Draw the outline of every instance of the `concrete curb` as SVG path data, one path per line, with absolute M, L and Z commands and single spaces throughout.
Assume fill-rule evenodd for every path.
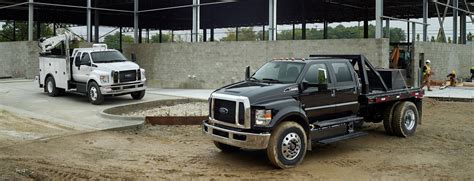
M 122 116 L 111 114 L 109 114 L 103 111 L 105 111 L 116 107 L 111 107 L 113 108 L 108 108 L 103 110 L 99 112 L 99 116 L 108 119 L 120 120 L 129 121 L 145 121 L 145 117 L 136 117 Z M 121 106 L 116 106 L 119 107 Z

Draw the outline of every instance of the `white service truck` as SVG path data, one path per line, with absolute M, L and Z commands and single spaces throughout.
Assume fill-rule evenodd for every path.
M 70 54 L 69 43 L 72 38 L 71 34 L 67 33 L 46 39 L 42 38 L 38 43 L 42 51 L 39 57 L 39 76 L 36 77 L 40 87 L 52 97 L 57 96 L 66 92 L 87 96 L 90 102 L 97 105 L 103 102 L 105 96 L 118 96 L 127 94 L 131 94 L 132 98 L 138 100 L 143 98 L 145 94 L 146 86 L 145 70 L 141 68 L 135 62 L 135 58 L 132 54 L 132 61 L 127 60 L 122 53 L 114 49 L 108 49 L 106 44 L 94 44 L 92 48 L 74 48 Z

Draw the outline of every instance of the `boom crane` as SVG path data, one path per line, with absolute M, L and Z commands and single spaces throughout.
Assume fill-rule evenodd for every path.
M 41 49 L 41 54 L 46 54 L 51 53 L 51 50 L 55 48 L 59 45 L 63 43 L 64 43 L 66 51 L 68 52 L 69 50 L 69 42 L 73 37 L 71 33 L 65 32 L 64 34 L 55 36 L 50 38 L 40 38 L 38 42 L 38 45 Z

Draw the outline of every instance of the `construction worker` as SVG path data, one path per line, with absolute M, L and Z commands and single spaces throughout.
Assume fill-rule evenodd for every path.
M 456 76 L 456 74 L 455 70 L 452 70 L 452 72 L 446 76 L 449 82 L 449 86 L 455 87 L 457 83 Z M 442 84 L 444 85 L 440 87 L 440 89 L 444 89 L 448 87 L 446 84 L 446 82 Z
M 432 91 L 431 87 L 430 85 L 431 81 L 430 79 L 433 74 L 433 72 L 431 70 L 431 62 L 430 60 L 426 60 L 423 69 L 422 74 L 423 72 L 423 79 L 422 88 L 421 86 L 422 90 L 426 85 L 428 89 L 428 91 Z

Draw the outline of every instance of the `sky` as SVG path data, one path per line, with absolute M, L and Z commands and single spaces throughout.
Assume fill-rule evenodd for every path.
M 436 37 L 440 26 L 437 18 L 430 18 L 428 21 L 428 32 L 429 40 L 431 36 Z M 452 37 L 453 24 L 453 20 L 451 17 L 447 17 L 445 21 L 444 26 L 447 37 Z M 390 27 L 395 27 L 403 29 L 407 34 L 407 23 L 399 21 L 391 20 L 390 23 Z M 70 28 L 73 32 L 86 38 L 87 31 L 85 26 L 79 26 Z M 343 22 L 341 23 L 333 23 L 329 24 L 330 27 L 334 27 L 339 25 L 348 26 L 363 26 L 363 22 Z M 100 26 L 100 37 L 108 33 L 114 34 L 117 28 L 111 27 L 106 27 Z M 219 39 L 225 36 L 228 29 L 216 29 L 215 32 L 215 39 Z M 173 33 L 176 35 L 181 35 L 184 39 L 189 41 L 190 35 L 190 30 L 186 31 L 178 31 Z M 470 18 L 468 16 L 467 21 L 467 32 L 474 32 L 474 27 L 472 23 Z M 292 30 L 292 25 L 278 25 L 278 30 Z M 306 28 L 315 28 L 322 29 L 323 25 L 321 24 L 308 24 Z M 422 35 L 422 25 L 416 25 L 416 33 Z M 158 33 L 158 31 L 150 31 L 150 36 Z M 262 27 L 254 27 L 255 31 L 260 31 Z M 411 21 L 422 22 L 422 19 L 413 19 Z M 128 33 L 123 33 L 125 34 L 133 36 L 133 31 Z M 375 25 L 375 20 L 368 23 L 374 25 Z M 0 22 L 0 28 L 4 23 L 5 22 Z M 146 37 L 144 30 L 142 37 Z M 302 26 L 301 25 L 297 25 L 297 28 Z M 165 33 L 169 33 L 169 31 L 164 31 Z M 458 24 L 458 32 L 459 30 L 459 22 Z M 412 31 L 410 26 L 410 33 Z M 103 41 L 103 38 L 100 40 Z M 385 27 L 385 20 L 384 25 Z

